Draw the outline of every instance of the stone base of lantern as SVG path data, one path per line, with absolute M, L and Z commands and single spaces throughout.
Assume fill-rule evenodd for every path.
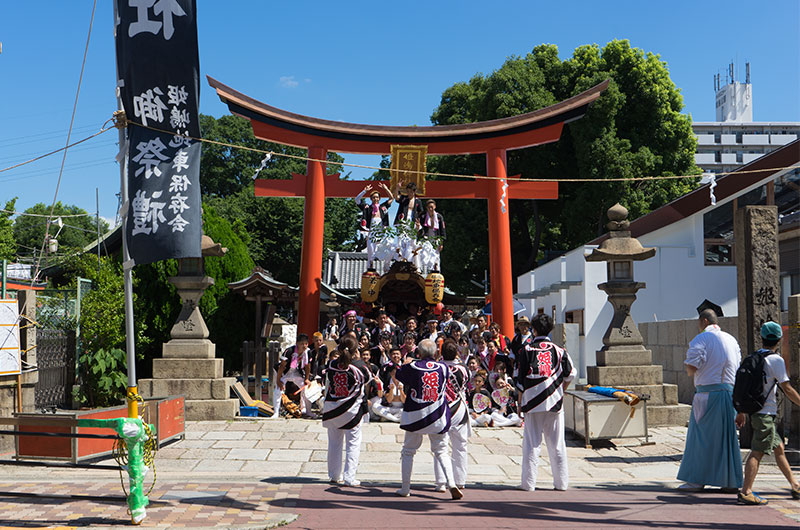
M 169 280 L 176 285 L 183 304 L 181 313 L 171 331 L 171 340 L 162 346 L 162 358 L 153 359 L 153 378 L 139 380 L 139 393 L 145 398 L 181 395 L 185 397 L 185 420 L 223 420 L 232 419 L 238 411 L 238 399 L 230 399 L 230 388 L 236 378 L 225 378 L 223 368 L 224 360 L 215 356 L 215 344 L 208 339 L 208 331 L 197 304 L 205 288 L 213 284 L 213 279 L 206 277 L 174 277 Z
M 628 389 L 639 394 L 648 394 L 648 426 L 684 425 L 688 423 L 691 406 L 678 403 L 677 385 L 663 384 L 663 366 L 652 364 L 652 352 L 643 346 L 643 339 L 630 314 L 630 308 L 636 298 L 636 291 L 645 287 L 645 283 L 629 281 L 617 281 L 600 284 L 599 288 L 607 293 L 609 301 L 614 308 L 612 321 L 603 339 L 604 348 L 596 352 L 596 366 L 587 366 L 587 380 L 590 385 L 605 386 Z

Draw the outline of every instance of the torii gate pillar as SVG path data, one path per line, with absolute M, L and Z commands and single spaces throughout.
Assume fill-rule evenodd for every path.
M 325 180 L 326 164 L 319 161 L 327 159 L 327 149 L 320 147 L 310 147 L 308 151 L 307 176 L 305 184 L 305 196 L 303 238 L 299 292 L 298 332 L 310 334 L 318 330 L 324 231 L 325 199 Z
M 508 194 L 506 149 L 490 149 L 487 153 L 487 176 L 496 178 L 489 183 L 489 198 L 488 203 L 489 227 L 490 274 L 491 288 L 492 320 L 499 324 L 504 333 L 514 329 L 512 271 L 510 247 L 510 233 L 508 207 L 510 194 Z

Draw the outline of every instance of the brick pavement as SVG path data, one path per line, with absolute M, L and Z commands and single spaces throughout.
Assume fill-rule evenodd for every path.
M 157 480 L 145 527 L 171 526 L 208 527 L 218 526 L 263 527 L 291 520 L 299 513 L 298 527 L 338 527 L 341 520 L 354 529 L 375 526 L 376 517 L 386 517 L 396 526 L 428 526 L 432 520 L 441 520 L 438 496 L 429 491 L 423 496 L 400 500 L 390 495 L 400 478 L 399 450 L 403 435 L 397 424 L 365 424 L 359 477 L 368 489 L 348 490 L 328 487 L 326 469 L 326 432 L 317 420 L 249 420 L 225 422 L 188 422 L 186 439 L 161 448 L 157 456 Z M 528 516 L 498 516 L 487 498 L 500 497 L 509 510 L 526 514 L 532 505 L 538 518 L 552 526 L 567 526 L 601 522 L 599 516 L 635 521 L 645 512 L 659 516 L 655 520 L 675 525 L 668 518 L 682 512 L 685 527 L 706 528 L 715 520 L 737 522 L 727 517 L 736 511 L 746 517 L 756 514 L 756 526 L 765 517 L 776 525 L 796 525 L 800 518 L 800 502 L 789 499 L 787 486 L 775 466 L 765 463 L 755 486 L 772 500 L 767 508 L 737 507 L 730 497 L 713 493 L 686 497 L 672 491 L 683 448 L 686 428 L 661 428 L 652 430 L 654 445 L 644 446 L 634 439 L 619 440 L 587 450 L 577 439 L 568 444 L 572 490 L 561 495 L 545 489 L 553 487 L 545 450 L 538 490 L 533 497 L 510 488 L 519 482 L 521 429 L 502 429 L 477 429 L 470 442 L 470 485 L 462 507 L 447 502 L 448 526 L 530 526 L 534 521 Z M 103 526 L 127 523 L 128 519 L 116 471 L 101 470 L 54 469 L 2 466 L 0 470 L 0 525 L 33 526 L 68 524 L 79 526 Z M 423 485 L 433 482 L 433 457 L 423 448 L 415 459 L 414 482 Z M 332 508 L 343 518 L 331 518 Z M 557 506 L 544 507 L 558 499 Z

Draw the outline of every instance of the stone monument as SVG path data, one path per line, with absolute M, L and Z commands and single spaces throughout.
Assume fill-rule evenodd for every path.
M 736 210 L 734 217 L 735 260 L 737 269 L 738 305 L 738 339 L 743 357 L 761 347 L 760 330 L 763 323 L 770 320 L 780 323 L 780 293 L 777 206 L 746 206 Z
M 771 320 L 780 323 L 780 295 L 777 206 L 752 205 L 736 209 L 734 215 L 734 255 L 737 271 L 738 325 L 738 340 L 743 358 L 761 347 L 760 329 L 763 323 Z M 750 448 L 752 437 L 752 430 L 748 421 L 740 431 L 740 445 L 744 448 Z M 779 433 L 783 431 L 785 418 L 781 401 L 782 393 L 778 391 L 778 414 L 777 418 Z
M 615 311 L 603 339 L 603 346 L 596 354 L 596 366 L 587 367 L 588 384 L 624 388 L 650 396 L 648 403 L 648 425 L 685 425 L 688 421 L 691 406 L 678 404 L 677 385 L 663 384 L 663 366 L 652 364 L 652 352 L 644 347 L 643 339 L 630 313 L 637 291 L 646 287 L 646 283 L 633 281 L 633 262 L 649 259 L 655 255 L 656 249 L 643 247 L 639 241 L 631 236 L 627 209 L 617 203 L 607 211 L 609 236 L 585 260 L 595 262 L 607 261 L 607 282 L 599 284 L 598 288 L 607 293 L 609 302 Z
M 228 250 L 213 242 L 208 236 L 203 235 L 202 248 L 202 258 L 184 258 L 179 260 L 179 275 L 168 279 L 176 288 L 181 299 L 182 309 L 170 333 L 171 340 L 162 346 L 162 358 L 153 359 L 153 378 L 139 380 L 139 393 L 145 398 L 181 395 L 185 396 L 185 420 L 198 420 L 232 419 L 238 410 L 238 399 L 230 399 L 230 388 L 236 379 L 223 377 L 223 358 L 215 358 L 215 344 L 208 339 L 209 331 L 200 312 L 198 304 L 206 288 L 214 284 L 214 279 L 204 274 L 204 257 L 209 256 L 222 256 Z

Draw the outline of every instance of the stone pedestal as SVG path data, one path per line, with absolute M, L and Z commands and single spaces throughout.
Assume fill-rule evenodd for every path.
M 648 402 L 648 426 L 671 425 L 687 425 L 691 408 L 687 405 L 678 403 L 678 390 L 677 385 L 663 383 L 663 366 L 652 364 L 652 352 L 644 347 L 642 337 L 630 314 L 630 308 L 636 298 L 636 292 L 646 286 L 641 282 L 607 282 L 597 286 L 608 294 L 608 298 L 614 309 L 614 314 L 610 325 L 603 338 L 604 347 L 596 353 L 596 366 L 587 366 L 587 381 L 592 385 L 617 387 L 629 389 L 637 393 L 650 395 Z
M 139 392 L 144 397 L 163 397 L 171 395 L 183 395 L 185 399 L 185 420 L 205 420 L 232 419 L 238 411 L 238 399 L 230 399 L 230 388 L 236 379 L 223 377 L 223 359 L 215 358 L 215 344 L 208 339 L 209 332 L 198 307 L 198 303 L 205 289 L 214 283 L 212 278 L 205 276 L 177 276 L 169 279 L 176 287 L 182 302 L 182 310 L 170 334 L 172 340 L 162 345 L 162 358 L 153 360 L 153 378 L 139 380 Z

